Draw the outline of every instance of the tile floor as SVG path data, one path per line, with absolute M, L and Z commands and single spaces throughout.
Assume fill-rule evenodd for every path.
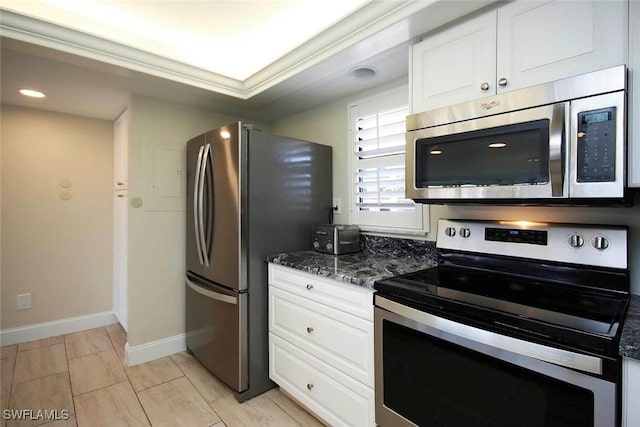
M 125 331 L 117 324 L 109 326 L 0 348 L 1 352 L 0 395 L 1 411 L 0 426 L 33 426 L 45 424 L 49 427 L 70 426 L 211 426 L 220 427 L 249 426 L 254 427 L 271 426 L 284 427 L 291 426 L 316 427 L 322 424 L 276 388 L 242 404 L 236 401 L 230 388 L 219 381 L 186 352 L 128 368 L 124 361 Z M 9 419 L 12 410 L 32 410 L 24 413 L 30 420 Z

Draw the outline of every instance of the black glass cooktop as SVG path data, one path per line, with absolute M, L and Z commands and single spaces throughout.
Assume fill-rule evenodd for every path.
M 620 325 L 628 303 L 628 271 L 594 270 L 556 265 L 531 264 L 526 262 L 482 259 L 476 256 L 469 258 L 455 256 L 453 264 L 448 258 L 438 267 L 377 281 L 374 286 L 379 294 L 418 309 L 469 323 L 490 324 L 494 327 L 512 331 L 512 335 L 524 334 L 537 336 L 544 341 L 562 342 L 571 346 L 584 346 L 602 351 L 607 347 L 614 348 L 620 333 Z

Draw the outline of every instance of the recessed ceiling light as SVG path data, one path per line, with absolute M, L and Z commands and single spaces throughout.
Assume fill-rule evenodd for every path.
M 348 73 L 352 78 L 360 80 L 368 80 L 374 78 L 376 74 L 376 70 L 371 67 L 364 66 L 360 67 L 352 68 Z
M 504 148 L 508 144 L 499 142 L 497 143 L 492 143 L 487 146 L 490 148 Z
M 24 95 L 27 96 L 37 98 L 43 98 L 47 95 L 39 91 L 30 89 L 20 89 L 19 92 Z

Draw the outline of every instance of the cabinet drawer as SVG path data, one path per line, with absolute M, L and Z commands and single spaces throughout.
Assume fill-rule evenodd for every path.
M 372 389 L 347 376 L 275 335 L 270 332 L 269 337 L 270 355 L 269 370 L 270 378 L 277 383 L 297 400 L 325 422 L 332 426 L 374 426 L 374 393 Z
M 337 310 L 274 287 L 270 287 L 269 298 L 269 331 L 281 337 L 348 375 L 352 376 L 366 385 L 373 388 L 374 384 L 373 351 L 373 322 L 341 312 Z
M 328 306 L 368 320 L 373 321 L 373 290 L 363 287 L 340 282 L 290 268 L 269 263 L 269 284 Z

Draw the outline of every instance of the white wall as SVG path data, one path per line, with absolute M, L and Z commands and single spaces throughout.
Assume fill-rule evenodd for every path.
M 0 139 L 2 144 L 1 191 L 2 205 L 1 234 L 1 329 L 6 329 L 110 311 L 112 306 L 112 239 L 113 207 L 111 190 L 113 175 L 113 122 L 19 107 L 2 105 L 1 112 L 2 126 Z M 32 309 L 16 311 L 16 296 L 23 293 L 32 293 Z
M 430 213 L 432 232 L 427 235 L 427 239 L 434 240 L 437 229 L 437 219 L 442 218 L 506 219 L 549 221 L 553 222 L 585 223 L 627 225 L 630 229 L 629 266 L 631 270 L 632 292 L 640 295 L 640 197 L 636 197 L 635 206 L 631 208 L 581 207 L 518 207 L 460 206 L 456 207 L 432 205 Z M 347 104 L 377 92 L 381 92 L 392 87 L 405 83 L 406 81 L 401 80 L 380 87 L 353 95 L 276 122 L 271 125 L 274 132 L 289 136 L 320 142 L 333 146 L 333 185 L 334 197 L 341 197 L 344 204 L 348 199 L 347 163 L 349 154 L 348 141 Z M 346 215 L 336 216 L 336 223 L 345 223 L 349 220 Z

